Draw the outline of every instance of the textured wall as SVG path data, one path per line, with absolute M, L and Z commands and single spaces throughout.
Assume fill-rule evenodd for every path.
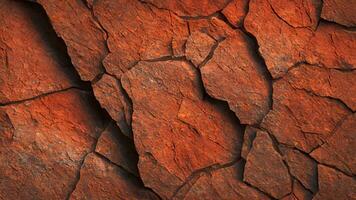
M 265 199 L 303 200 L 316 199 L 347 200 L 356 198 L 356 0 L 91 0 L 0 0 L 0 199 L 8 200 L 25 199 L 187 199 L 238 200 Z

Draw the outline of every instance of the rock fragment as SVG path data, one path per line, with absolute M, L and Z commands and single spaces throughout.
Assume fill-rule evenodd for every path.
M 221 41 L 230 35 L 235 33 L 235 30 L 233 29 L 223 21 L 220 19 L 216 17 L 212 17 L 208 19 L 202 19 L 188 20 L 189 28 L 190 32 L 195 32 L 197 31 L 205 33 L 216 40 L 217 41 Z
M 354 2 L 346 0 L 323 0 L 323 5 L 321 13 L 321 17 L 326 20 L 332 21 L 348 27 L 355 27 L 356 25 L 356 16 L 355 12 L 356 6 Z
M 194 171 L 217 164 L 222 164 L 231 162 L 238 158 L 240 154 L 242 134 L 236 118 L 223 104 L 213 101 L 202 99 L 203 93 L 196 69 L 185 61 L 162 61 L 158 62 L 141 62 L 122 77 L 122 85 L 132 100 L 134 109 L 132 122 L 135 145 L 139 155 L 139 169 L 141 177 L 145 185 L 151 188 L 164 198 L 170 198 L 179 187 Z
M 313 199 L 318 200 L 331 200 L 335 199 L 342 200 L 346 200 L 355 199 L 356 195 L 356 182 L 354 178 L 353 177 L 349 177 L 340 172 L 337 171 L 333 169 L 322 165 L 318 165 L 319 186 L 319 190 L 318 192 Z
M 326 164 L 330 166 L 333 166 L 346 173 L 352 175 L 356 174 L 356 160 L 354 154 L 356 150 L 356 136 L 355 132 L 356 122 L 356 114 L 351 114 L 353 115 L 348 116 L 336 130 L 334 134 L 320 147 L 314 150 L 310 155 L 318 161 L 318 162 Z
M 50 197 L 53 199 L 65 199 L 75 185 L 77 174 L 85 155 L 92 150 L 96 139 L 103 128 L 104 123 L 99 114 L 91 108 L 93 104 L 86 93 L 75 90 L 70 90 L 50 95 L 32 100 L 19 104 L 15 104 L 1 108 L 2 112 L 1 123 L 0 127 L 8 127 L 4 129 L 0 128 L 0 177 L 2 177 L 0 183 L 0 199 L 46 199 Z
M 53 26 L 58 36 L 62 38 L 66 44 L 69 56 L 70 56 L 74 66 L 77 70 L 82 80 L 89 81 L 93 80 L 98 75 L 102 72 L 102 61 L 108 52 L 106 45 L 106 39 L 105 32 L 97 22 L 89 9 L 85 5 L 84 1 L 69 0 L 65 1 L 49 0 L 37 0 L 36 2 L 42 5 L 50 19 Z M 67 17 L 69 16 L 75 16 L 73 17 Z
M 148 2 L 153 4 L 159 8 L 166 9 L 176 13 L 180 16 L 191 17 L 198 17 L 207 16 L 217 12 L 222 9 L 228 4 L 229 0 L 202 0 L 198 1 L 184 0 L 143 0 L 144 2 Z
M 269 136 L 266 132 L 258 131 L 251 150 L 247 157 L 244 173 L 244 180 L 252 185 L 269 194 L 273 197 L 277 199 L 281 198 L 291 192 L 292 181 L 287 168 L 284 163 L 282 157 L 275 149 Z
M 204 33 L 197 31 L 198 32 L 193 32 L 189 37 L 186 44 L 186 55 L 187 59 L 191 61 L 196 67 L 199 67 L 202 62 L 206 59 L 212 50 L 212 49 L 215 43 L 216 45 L 216 41 L 208 35 Z
M 246 15 L 248 10 L 248 6 L 249 0 L 232 0 L 222 11 L 223 14 L 232 25 L 236 27 L 240 27 L 243 25 L 243 21 Z
M 94 94 L 96 98 L 99 102 L 102 107 L 108 112 L 111 117 L 117 124 L 122 132 L 128 137 L 132 137 L 131 127 L 131 119 L 132 107 L 130 102 L 127 98 L 122 87 L 120 82 L 115 78 L 109 75 L 104 74 L 101 79 L 97 82 L 93 84 L 93 88 Z
M 302 186 L 297 180 L 294 180 L 293 183 L 293 189 L 292 193 L 285 197 L 281 199 L 283 200 L 312 200 L 313 198 L 313 194 Z
M 71 87 L 79 85 L 76 77 L 71 74 L 72 72 L 70 68 L 71 64 L 67 58 L 57 49 L 60 47 L 54 44 L 59 41 L 53 36 L 53 32 L 41 9 L 37 6 L 31 7 L 21 2 L 4 0 L 0 4 L 0 97 L 0 104 L 5 104 L 16 101 L 32 98 L 39 95 L 65 89 Z
M 125 136 L 123 134 L 117 126 L 112 122 L 105 130 L 101 135 L 98 140 L 95 151 L 108 159 L 112 162 L 124 168 L 128 171 L 137 176 L 138 176 L 138 171 L 137 167 L 138 157 L 132 140 Z
M 70 197 L 70 199 L 76 200 L 79 199 L 135 199 L 139 200 L 144 199 L 160 199 L 150 191 L 142 186 L 137 178 L 129 174 L 118 167 L 97 156 L 95 153 L 91 153 L 86 157 L 80 172 L 80 179 L 74 191 Z
M 139 1 L 125 0 L 113 1 L 109 0 L 97 1 L 94 7 L 94 12 L 98 19 L 109 35 L 108 40 L 108 46 L 111 52 L 107 61 L 106 69 L 110 74 L 114 75 L 118 78 L 140 60 L 150 60 L 173 56 L 174 52 L 183 52 L 185 42 L 189 34 L 186 22 L 171 12 L 163 9 L 159 9 Z M 175 44 L 173 50 L 172 43 L 173 39 Z
M 245 35 L 239 31 L 219 44 L 215 51 L 213 56 L 201 69 L 204 86 L 208 94 L 217 99 L 220 99 L 228 102 L 230 108 L 234 111 L 236 115 L 243 124 L 258 124 L 268 112 L 270 101 L 270 84 L 267 77 L 267 73 L 264 69 L 263 63 L 262 63 L 257 59 L 257 55 L 251 51 L 252 41 Z
M 256 135 L 256 133 L 259 129 L 250 126 L 246 126 L 244 134 L 243 143 L 241 153 L 241 157 L 245 159 L 246 161 L 247 157 L 247 156 L 250 151 L 252 147 L 253 141 L 255 139 Z

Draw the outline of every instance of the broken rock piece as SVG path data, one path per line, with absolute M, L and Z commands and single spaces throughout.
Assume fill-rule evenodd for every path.
M 118 167 L 108 162 L 94 153 L 90 153 L 86 158 L 80 171 L 80 178 L 70 198 L 70 199 L 74 200 L 85 199 L 127 199 L 144 200 L 159 199 L 157 196 L 147 189 L 142 186 L 139 181 L 136 177 L 129 174 Z
M 130 128 L 131 123 L 131 119 L 132 107 L 124 92 L 120 83 L 117 79 L 109 75 L 104 74 L 101 79 L 97 82 L 93 84 L 93 88 L 94 94 L 96 98 L 99 102 L 102 107 L 108 112 L 111 117 L 117 124 L 122 132 L 128 137 L 132 137 L 131 126 Z
M 104 127 L 104 123 L 99 114 L 92 109 L 93 103 L 89 99 L 90 96 L 87 93 L 72 89 L 65 92 L 61 92 L 21 103 L 2 107 L 0 126 L 0 199 L 48 199 L 48 197 L 55 199 L 65 199 L 69 194 L 75 185 L 78 173 L 82 162 L 86 154 L 93 150 L 97 137 Z M 3 127 L 7 127 L 4 131 Z
M 267 133 L 262 131 L 258 131 L 251 150 L 247 157 L 244 173 L 244 181 L 245 181 L 254 186 L 265 192 L 275 198 L 278 199 L 286 195 L 291 192 L 292 188 L 291 189 L 292 182 L 288 170 L 283 161 L 282 156 L 278 153 L 274 147 L 271 139 Z
M 186 44 L 186 55 L 187 59 L 191 61 L 196 67 L 199 67 L 202 63 L 208 56 L 213 50 L 213 47 L 216 43 L 216 41 L 208 35 L 204 33 L 197 31 L 198 32 L 193 32 L 189 37 Z
M 223 15 L 226 17 L 230 24 L 231 24 L 236 27 L 240 27 L 243 25 L 243 21 L 248 11 L 248 6 L 249 0 L 232 0 L 222 11 Z
M 246 126 L 244 134 L 243 143 L 241 153 L 241 157 L 245 159 L 246 161 L 247 157 L 247 156 L 250 151 L 252 147 L 253 141 L 255 139 L 257 131 L 259 131 L 259 129 L 250 126 Z
M 233 35 L 232 35 L 219 44 L 212 57 L 201 69 L 204 86 L 208 94 L 215 98 L 227 101 L 230 107 L 243 124 L 258 124 L 268 112 L 270 101 L 270 87 L 266 71 L 263 67 L 263 63 L 258 59 L 256 54 L 252 50 L 252 41 L 243 33 L 238 31 Z
M 356 25 L 355 2 L 354 2 L 347 0 L 323 0 L 323 5 L 321 13 L 321 17 L 326 20 L 332 21 L 348 27 L 355 27 Z
M 242 136 L 241 129 L 237 120 L 224 104 L 209 100 L 202 100 L 203 93 L 201 83 L 196 69 L 184 61 L 161 61 L 159 62 L 141 62 L 122 77 L 122 85 L 132 100 L 134 109 L 132 122 L 135 145 L 139 155 L 139 169 L 141 177 L 145 185 L 151 188 L 164 198 L 171 198 L 174 193 L 194 171 L 217 164 L 230 163 L 239 157 L 240 153 Z

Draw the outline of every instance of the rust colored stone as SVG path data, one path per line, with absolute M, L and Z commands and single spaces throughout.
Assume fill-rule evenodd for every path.
M 112 122 L 105 130 L 101 135 L 98 140 L 95 151 L 108 159 L 112 162 L 124 168 L 128 171 L 137 176 L 138 176 L 138 171 L 137 167 L 138 157 L 132 140 L 123 135 L 119 128 Z
M 56 38 L 50 36 L 52 32 L 51 27 L 49 27 L 44 15 L 39 14 L 41 11 L 39 7 L 32 8 L 20 2 L 3 0 L 0 4 L 0 97 L 0 104 L 5 104 L 11 102 L 27 99 L 47 93 L 68 88 L 73 86 L 77 86 L 78 82 L 75 76 L 71 75 L 70 64 L 64 55 L 58 52 L 58 46 L 54 45 Z
M 240 27 L 243 25 L 243 21 L 247 13 L 249 0 L 232 0 L 222 11 L 223 15 L 226 17 L 230 24 L 231 24 L 236 27 Z
M 293 183 L 293 189 L 292 193 L 287 196 L 281 199 L 284 200 L 312 200 L 313 198 L 313 194 L 302 186 L 297 180 L 294 180 Z
M 111 52 L 105 66 L 107 71 L 118 78 L 140 60 L 147 60 L 173 56 L 172 41 L 174 38 L 176 51 L 181 52 L 184 47 L 185 42 L 188 36 L 188 31 L 187 24 L 181 19 L 169 11 L 156 8 L 150 5 L 138 1 L 126 0 L 113 1 L 109 0 L 97 1 L 94 7 L 94 12 L 109 35 L 108 40 L 108 46 Z
M 63 39 L 66 44 L 68 53 L 74 66 L 83 80 L 92 80 L 102 72 L 102 61 L 107 53 L 106 40 L 105 32 L 104 31 L 95 19 L 91 12 L 86 6 L 83 1 L 71 0 L 62 1 L 52 0 L 37 0 L 35 1 L 42 5 L 50 19 L 53 26 L 59 37 Z
M 241 157 L 245 159 L 246 161 L 247 157 L 247 156 L 250 151 L 252 147 L 253 141 L 255 139 L 256 135 L 256 133 L 259 129 L 250 126 L 246 126 L 244 134 L 243 143 L 241 153 Z
M 99 81 L 93 84 L 93 88 L 94 94 L 96 98 L 104 109 L 108 112 L 112 119 L 115 120 L 121 131 L 128 137 L 132 137 L 131 128 L 131 118 L 132 108 L 131 104 L 125 95 L 125 94 L 119 81 L 113 77 L 105 74 Z
M 228 102 L 230 107 L 243 124 L 258 124 L 268 112 L 270 101 L 270 92 L 269 83 L 267 79 L 267 75 L 263 68 L 263 64 L 257 59 L 257 55 L 251 51 L 252 45 L 252 41 L 245 35 L 241 32 L 237 32 L 220 43 L 215 51 L 213 56 L 201 69 L 204 86 L 208 94 L 215 98 L 223 100 Z
M 331 200 L 335 199 L 342 200 L 346 200 L 355 199 L 356 195 L 356 183 L 355 178 L 344 175 L 344 174 L 333 169 L 322 165 L 318 165 L 318 170 L 319 190 L 318 192 L 313 199 L 318 200 Z
M 212 17 L 208 19 L 189 20 L 188 22 L 190 31 L 191 32 L 195 32 L 197 31 L 202 32 L 207 34 L 213 38 L 218 41 L 220 41 L 224 39 L 230 35 L 235 33 L 234 29 L 233 29 L 220 19 L 216 17 Z
M 315 158 L 318 162 L 326 164 L 330 166 L 333 166 L 346 173 L 350 175 L 356 174 L 356 159 L 354 153 L 356 150 L 356 136 L 355 132 L 356 122 L 356 114 L 352 114 L 345 119 L 340 126 L 336 129 L 334 134 L 320 147 L 314 150 L 311 154 L 312 157 Z
M 202 0 L 198 1 L 186 0 L 142 0 L 145 2 L 151 3 L 159 8 L 166 9 L 176 13 L 180 16 L 193 17 L 203 16 L 207 16 L 217 12 L 222 9 L 228 4 L 229 0 Z
M 186 51 L 185 53 L 188 60 L 189 60 L 197 67 L 206 59 L 211 52 L 213 47 L 216 43 L 216 41 L 208 35 L 204 33 L 197 31 L 198 32 L 193 32 L 189 37 L 186 44 Z
M 69 198 L 73 200 L 86 199 L 133 199 L 137 200 L 156 199 L 160 199 L 150 191 L 142 186 L 137 178 L 129 174 L 118 167 L 97 156 L 95 153 L 91 153 L 86 157 L 80 172 L 80 179 L 76 186 L 75 190 Z
M 356 25 L 356 16 L 355 12 L 356 10 L 356 6 L 355 2 L 347 0 L 323 0 L 323 5 L 321 13 L 321 17 L 324 19 L 331 21 L 350 27 L 355 27 Z
M 195 68 L 184 61 L 163 61 L 161 62 L 141 62 L 123 76 L 122 83 L 133 102 L 134 111 L 132 124 L 135 144 L 139 155 L 139 169 L 141 177 L 145 185 L 151 188 L 164 198 L 170 198 L 178 188 L 194 171 L 213 165 L 228 163 L 238 158 L 240 154 L 242 134 L 237 121 L 231 113 L 225 106 L 202 99 L 201 83 Z
M 68 196 L 75 184 L 78 171 L 86 154 L 92 150 L 96 139 L 103 128 L 104 122 L 98 117 L 98 113 L 90 108 L 93 104 L 89 101 L 86 93 L 75 90 L 68 91 L 54 94 L 17 104 L 1 107 L 1 121 L 0 127 L 7 127 L 6 129 L 0 128 L 0 175 L 1 179 L 0 184 L 0 199 L 47 199 L 50 197 L 53 199 L 64 199 Z

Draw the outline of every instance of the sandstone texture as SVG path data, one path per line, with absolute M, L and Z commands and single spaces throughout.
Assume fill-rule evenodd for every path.
M 356 4 L 353 0 L 98 0 L 0 0 L 0 200 L 65 200 L 167 199 L 178 200 L 240 200 L 263 199 L 304 200 L 356 200 Z

